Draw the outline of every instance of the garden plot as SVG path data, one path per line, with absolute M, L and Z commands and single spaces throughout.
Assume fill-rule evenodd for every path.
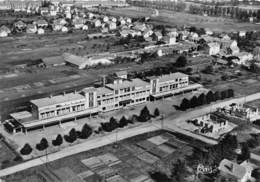
M 149 164 L 153 164 L 160 159 L 155 156 L 147 152 L 145 152 L 143 153 L 138 155 L 137 157 L 143 161 Z
M 160 145 L 168 141 L 169 139 L 160 135 L 158 136 L 157 136 L 147 139 L 148 141 L 156 145 Z

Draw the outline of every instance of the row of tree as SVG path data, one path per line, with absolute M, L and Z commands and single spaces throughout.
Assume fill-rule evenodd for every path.
M 72 128 L 68 134 L 63 137 L 62 136 L 61 134 L 57 135 L 56 139 L 52 140 L 52 145 L 55 146 L 60 146 L 63 142 L 63 138 L 66 142 L 71 143 L 75 142 L 78 138 L 81 139 L 86 139 L 91 135 L 93 131 L 91 127 L 87 124 L 86 124 L 82 127 L 81 131 L 76 131 L 75 128 Z M 36 149 L 40 151 L 42 151 L 48 148 L 49 146 L 48 140 L 46 138 L 42 138 L 40 142 L 37 144 L 36 145 Z M 26 143 L 20 151 L 21 154 L 23 155 L 27 155 L 31 154 L 32 150 L 33 150 L 31 146 L 27 143 Z
M 222 100 L 228 98 L 230 98 L 234 96 L 234 92 L 233 89 L 227 89 L 227 90 L 220 91 L 222 92 L 217 91 L 213 93 L 212 91 L 209 91 L 206 95 L 203 93 L 197 97 L 195 96 L 193 97 L 189 100 L 185 98 L 182 101 L 182 102 L 179 107 L 182 110 L 186 110 L 190 108 L 195 108 L 195 107 L 207 104 L 209 104 L 218 100 Z
M 194 14 L 198 14 L 202 15 L 205 14 L 211 16 L 219 16 L 228 17 L 236 19 L 243 21 L 249 21 L 249 18 L 252 17 L 256 19 L 256 21 L 260 21 L 260 10 L 257 10 L 253 11 L 252 9 L 248 10 L 246 9 L 242 9 L 236 6 L 237 7 L 232 6 L 228 6 L 210 5 L 190 5 L 189 8 L 189 13 Z
M 131 119 L 126 119 L 124 115 L 118 122 L 114 117 L 111 117 L 109 121 L 110 122 L 102 123 L 101 124 L 101 130 L 105 131 L 106 132 L 111 132 L 116 129 L 119 128 L 123 128 L 129 124 L 132 124 L 136 122 L 146 122 L 151 119 L 152 116 L 156 117 L 160 115 L 159 109 L 157 108 L 155 109 L 154 114 L 155 115 L 151 115 L 149 109 L 145 106 L 140 112 L 139 116 L 137 115 L 133 115 Z
M 158 108 L 156 108 L 153 115 L 150 112 L 146 106 L 140 111 L 140 116 L 135 115 L 129 120 L 124 116 L 118 121 L 113 117 L 110 118 L 110 121 L 105 123 L 101 123 L 101 128 L 100 126 L 99 131 L 102 130 L 108 132 L 110 132 L 118 128 L 123 128 L 129 124 L 131 123 L 131 124 L 135 122 L 145 122 L 151 119 L 151 117 L 156 117 L 160 115 L 160 112 Z M 68 134 L 63 137 L 62 136 L 61 134 L 57 135 L 56 139 L 52 140 L 52 145 L 55 146 L 59 146 L 63 144 L 63 138 L 66 142 L 71 143 L 75 142 L 78 138 L 81 139 L 86 139 L 90 137 L 93 132 L 92 128 L 87 124 L 86 124 L 82 127 L 81 131 L 76 131 L 76 129 L 72 128 Z M 40 142 L 36 145 L 36 149 L 40 151 L 42 151 L 48 148 L 49 146 L 48 140 L 46 138 L 42 138 Z M 31 146 L 30 146 L 27 142 L 19 152 L 23 155 L 27 155 L 31 154 L 32 150 L 33 150 Z

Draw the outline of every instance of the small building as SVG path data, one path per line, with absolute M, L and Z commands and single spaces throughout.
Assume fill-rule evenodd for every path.
M 208 54 L 211 55 L 215 55 L 219 53 L 220 51 L 220 44 L 216 42 L 210 42 L 209 44 L 208 42 L 208 47 L 209 49 Z
M 211 35 L 209 36 L 213 35 L 213 31 L 208 28 L 205 28 L 205 31 L 206 35 Z
M 111 21 L 115 23 L 117 22 L 117 18 L 113 17 L 111 17 Z
M 255 60 L 258 62 L 260 62 L 260 46 L 256 47 L 255 47 L 253 51 L 253 55 Z
M 33 23 L 36 24 L 38 28 L 46 28 L 48 26 L 48 22 L 46 20 L 42 19 L 38 20 Z
M 127 79 L 127 71 L 119 71 L 114 74 L 118 77 L 116 78 Z
M 239 31 L 239 37 L 245 37 L 246 35 L 246 31 Z
M 223 159 L 220 163 L 218 168 L 223 175 L 227 174 L 230 175 L 236 179 L 237 179 L 238 182 L 246 182 L 251 179 L 251 177 L 252 169 L 247 168 L 242 165 L 240 165 L 227 159 Z
M 75 29 L 80 29 L 84 26 L 85 22 L 85 19 L 83 18 L 78 17 L 74 19 L 73 18 L 72 23 Z
M 38 28 L 37 33 L 37 34 L 42 35 L 46 32 L 45 31 L 43 28 Z
M 145 39 L 149 37 L 153 34 L 153 31 L 150 29 L 146 29 L 145 31 L 144 29 L 143 36 Z
M 88 29 L 88 25 L 83 25 L 82 30 L 87 31 Z
M 249 61 L 253 60 L 253 54 L 248 52 L 240 52 L 233 55 L 239 58 L 239 61 L 236 63 L 239 65 L 248 65 Z
M 36 25 L 32 24 L 29 24 L 28 26 L 27 24 L 26 33 L 32 34 L 37 33 L 37 29 Z
M 111 21 L 111 22 L 108 23 L 109 30 L 115 30 L 117 27 L 116 23 Z
M 126 21 L 129 25 L 130 24 L 132 23 L 132 19 L 128 17 L 127 19 L 126 17 Z
M 126 24 L 126 21 L 123 19 L 120 20 L 120 25 L 122 26 Z
M 107 23 L 109 20 L 108 16 L 104 16 L 103 18 L 103 22 Z
M 11 30 L 7 27 L 4 25 L 0 27 L 0 37 L 7 37 L 11 32 Z
M 41 7 L 40 10 L 40 14 L 43 16 L 48 16 L 49 14 L 49 8 L 47 7 Z
M 176 44 L 176 37 L 168 36 L 169 35 L 163 37 L 163 41 L 167 44 L 171 45 Z
M 66 26 L 62 26 L 61 31 L 61 32 L 66 33 L 68 32 L 68 28 Z
M 64 56 L 55 56 L 53 57 L 46 57 L 42 59 L 42 61 L 45 65 L 47 67 L 52 67 L 65 65 L 65 61 L 63 57 Z
M 161 32 L 159 31 L 158 31 L 154 32 L 153 36 L 154 34 L 154 38 L 157 42 L 158 41 L 162 40 L 163 37 Z
M 96 27 L 100 27 L 102 25 L 100 20 L 98 19 L 94 21 L 94 26 Z
M 27 26 L 23 21 L 19 20 L 19 21 L 14 23 L 14 27 L 18 30 L 20 31 L 24 30 Z
M 230 48 L 232 55 L 238 54 L 240 51 L 240 50 L 237 44 L 237 41 L 233 41 L 230 46 Z

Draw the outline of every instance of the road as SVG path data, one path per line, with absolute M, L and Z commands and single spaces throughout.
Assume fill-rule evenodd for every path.
M 241 103 L 245 101 L 252 101 L 260 98 L 260 93 L 256 93 L 258 94 L 253 94 L 246 97 L 238 98 L 234 98 L 229 100 L 223 101 L 199 108 L 199 109 L 183 112 L 179 112 L 171 115 L 165 116 L 165 119 L 161 123 L 157 121 L 141 124 L 135 127 L 118 130 L 117 132 L 111 133 L 104 136 L 90 139 L 83 143 L 72 146 L 65 148 L 58 152 L 49 154 L 48 157 L 44 156 L 34 159 L 25 162 L 2 170 L 0 170 L 0 178 L 20 171 L 47 163 L 53 161 L 69 156 L 82 152 L 107 145 L 115 142 L 121 140 L 128 138 L 145 133 L 163 129 L 175 132 L 178 132 L 194 138 L 202 141 L 209 144 L 216 144 L 217 142 L 216 140 L 210 139 L 200 135 L 197 135 L 189 131 L 184 130 L 178 127 L 174 123 L 177 121 L 184 121 L 210 112 L 216 110 L 216 108 L 225 106 L 235 102 L 239 102 Z M 253 158 L 260 161 L 259 156 L 254 156 L 253 154 Z

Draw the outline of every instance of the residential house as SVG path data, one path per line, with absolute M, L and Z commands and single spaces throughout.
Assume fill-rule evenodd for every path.
M 37 34 L 42 35 L 46 32 L 45 31 L 43 28 L 38 28 L 37 33 Z
M 119 71 L 114 74 L 118 77 L 116 78 L 123 79 L 127 79 L 127 71 Z
M 197 42 L 199 39 L 199 35 L 197 33 L 191 32 L 189 36 L 189 40 L 194 41 L 192 42 Z
M 208 43 L 209 50 L 208 54 L 211 55 L 215 55 L 219 53 L 220 51 L 220 44 L 216 42 L 212 42 Z
M 101 30 L 102 33 L 108 33 L 109 31 L 110 30 L 106 27 L 103 27 Z
M 59 7 L 57 6 L 51 5 L 49 9 L 49 12 L 50 16 L 56 16 L 59 11 Z
M 135 22 L 133 28 L 135 30 L 143 32 L 144 31 L 147 29 L 146 25 L 143 23 Z
M 159 31 L 157 31 L 153 33 L 153 36 L 154 40 L 159 41 L 163 38 L 162 33 Z
M 64 33 L 68 32 L 69 29 L 65 26 L 62 26 L 60 30 L 62 30 L 60 31 Z
M 260 62 L 260 46 L 256 47 L 255 47 L 253 51 L 254 59 L 258 62 Z
M 237 41 L 236 40 L 232 41 L 232 42 L 230 46 L 230 48 L 232 55 L 238 54 L 240 51 L 239 46 L 238 48 Z
M 107 23 L 109 20 L 108 16 L 104 16 L 103 18 L 103 22 Z
M 171 45 L 176 44 L 176 37 L 168 36 L 169 35 L 163 37 L 163 41 L 167 44 Z
M 49 8 L 47 7 L 41 7 L 40 10 L 40 14 L 43 16 L 48 16 L 49 14 Z
M 145 39 L 149 37 L 153 34 L 153 31 L 150 29 L 145 29 L 143 33 L 143 36 Z
M 185 30 L 183 31 L 181 31 L 180 34 L 180 39 L 182 40 L 186 40 L 189 36 L 190 34 L 191 33 Z
M 46 20 L 42 19 L 38 20 L 33 23 L 36 24 L 38 28 L 46 28 L 48 26 L 48 22 Z
M 111 21 L 115 23 L 117 22 L 117 18 L 113 17 L 111 17 Z
M 211 35 L 209 36 L 213 35 L 213 31 L 208 28 L 205 28 L 205 34 L 207 35 Z
M 239 62 L 237 62 L 237 64 L 242 65 L 249 65 L 249 61 L 252 61 L 253 59 L 253 54 L 248 52 L 240 52 L 236 54 L 233 55 L 239 58 Z
M 88 17 L 89 19 L 93 19 L 94 18 L 94 14 L 92 13 L 88 13 Z
M 37 33 L 37 29 L 36 25 L 32 24 L 28 24 L 26 29 L 26 33 L 32 34 Z
M 108 22 L 109 31 L 110 30 L 115 30 L 117 27 L 116 23 L 111 21 L 112 22 Z
M 101 25 L 102 25 L 100 20 L 98 19 L 97 18 L 94 22 L 94 26 L 97 27 L 101 27 Z
M 84 26 L 85 22 L 85 19 L 80 17 L 78 17 L 74 19 L 73 18 L 72 23 L 75 29 L 80 29 Z
M 88 25 L 83 25 L 82 30 L 87 31 L 88 29 Z
M 14 23 L 14 27 L 19 31 L 21 31 L 27 28 L 25 27 L 27 26 L 23 21 L 19 20 L 19 21 Z
M 126 21 L 123 19 L 120 20 L 120 25 L 122 26 L 126 24 Z
M 7 37 L 11 32 L 11 30 L 7 27 L 4 25 L 0 27 L 0 37 Z
M 52 25 L 53 30 L 56 31 L 60 31 L 62 28 L 63 27 L 67 24 L 66 20 L 62 18 L 58 19 L 55 19 Z
M 246 31 L 239 31 L 239 37 L 245 37 L 246 35 Z
M 241 163 L 243 164 L 240 165 L 234 162 L 227 159 L 223 159 L 220 163 L 218 169 L 219 169 L 221 174 L 224 175 L 230 175 L 236 179 L 237 179 L 238 182 L 246 182 L 251 179 L 252 168 L 245 167 L 245 164 Z

